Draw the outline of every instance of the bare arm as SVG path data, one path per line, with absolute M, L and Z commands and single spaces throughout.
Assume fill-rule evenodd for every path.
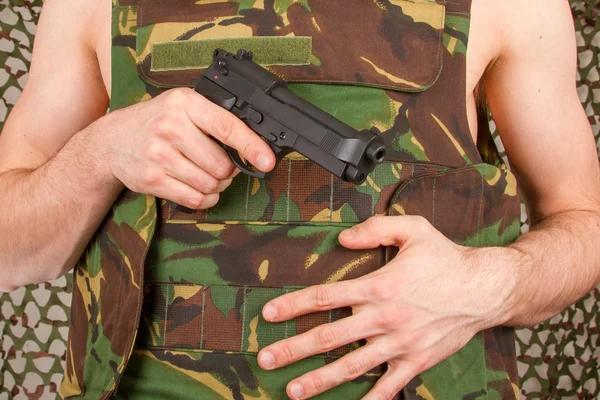
M 21 284 L 58 277 L 71 266 L 119 191 L 93 145 L 85 143 L 94 127 L 85 128 L 105 113 L 108 99 L 88 33 L 93 31 L 85 27 L 92 26 L 94 7 L 82 6 L 82 2 L 70 2 L 63 0 L 47 0 L 39 22 L 28 83 L 8 119 L 0 139 L 0 207 L 3 211 L 0 222 L 0 290 L 10 290 Z
M 240 155 L 265 171 L 271 170 L 275 160 L 271 149 L 240 120 L 190 89 L 173 89 L 152 100 L 103 116 L 107 106 L 108 98 L 100 73 L 99 62 L 106 67 L 108 60 L 98 60 L 97 54 L 109 54 L 100 47 L 110 45 L 109 36 L 88 37 L 110 21 L 110 1 L 76 2 L 65 0 L 47 0 L 38 27 L 29 80 L 0 137 L 0 235 L 0 291 L 10 291 L 21 285 L 56 278 L 72 268 L 117 196 L 125 186 L 134 191 L 160 196 L 191 208 L 202 209 L 214 206 L 239 170 L 235 169 L 224 150 L 207 136 L 210 135 L 239 151 Z
M 580 298 L 600 282 L 600 178 L 598 158 L 590 127 L 577 95 L 576 86 L 576 48 L 571 15 L 567 1 L 545 2 L 540 0 L 502 2 L 498 18 L 505 21 L 498 33 L 499 42 L 504 44 L 487 80 L 486 91 L 490 105 L 513 169 L 517 172 L 532 224 L 531 230 L 510 247 L 520 251 L 511 268 L 516 279 L 514 290 L 503 307 L 507 325 L 532 325 L 553 316 Z

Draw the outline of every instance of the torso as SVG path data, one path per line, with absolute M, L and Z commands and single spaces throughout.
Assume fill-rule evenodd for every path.
M 488 0 L 472 0 L 472 12 L 467 59 L 466 93 L 467 99 L 467 112 L 470 130 L 473 140 L 477 140 L 477 120 L 476 89 L 487 68 L 496 58 L 500 44 L 493 40 L 497 31 L 494 4 Z M 107 92 L 110 97 L 111 83 L 111 51 L 110 34 L 111 2 L 107 0 L 102 0 L 102 11 L 95 14 L 98 20 L 96 24 L 99 34 L 95 36 L 96 41 L 92 46 L 95 48 L 102 76 Z

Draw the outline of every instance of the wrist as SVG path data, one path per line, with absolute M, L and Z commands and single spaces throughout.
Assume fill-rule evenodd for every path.
M 87 152 L 90 162 L 92 176 L 96 178 L 92 180 L 95 187 L 93 190 L 107 191 L 112 194 L 116 195 L 122 191 L 124 187 L 121 181 L 117 178 L 113 172 L 114 152 L 111 145 L 109 135 L 106 133 L 110 131 L 110 121 L 109 114 L 98 120 L 89 126 L 90 131 L 86 136 L 89 144 Z
M 519 312 L 521 302 L 519 296 L 519 284 L 522 280 L 521 276 L 527 257 L 519 248 L 508 247 L 485 247 L 472 249 L 471 259 L 473 267 L 481 271 L 481 285 L 478 291 L 480 295 L 480 304 L 485 305 L 486 317 L 481 323 L 480 330 L 488 329 L 497 326 L 508 325 Z

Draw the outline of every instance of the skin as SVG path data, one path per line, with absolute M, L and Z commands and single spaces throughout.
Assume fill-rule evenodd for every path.
M 594 140 L 575 88 L 576 64 L 575 40 L 568 1 L 516 0 L 474 0 L 467 64 L 467 111 L 474 140 L 476 131 L 476 92 L 484 90 L 527 205 L 532 224 L 531 231 L 508 247 L 468 248 L 454 244 L 419 216 L 374 217 L 340 234 L 340 243 L 353 250 L 398 245 L 400 253 L 382 269 L 355 280 L 311 287 L 273 300 L 264 306 L 263 315 L 269 321 L 283 321 L 309 312 L 351 306 L 354 315 L 262 349 L 258 357 L 262 368 L 274 369 L 359 339 L 367 339 L 367 345 L 324 367 L 299 377 L 288 384 L 288 396 L 305 399 L 352 379 L 381 363 L 388 363 L 388 369 L 366 399 L 391 399 L 411 378 L 456 352 L 478 331 L 499 325 L 526 326 L 545 320 L 580 298 L 600 281 L 600 175 Z M 72 268 L 123 187 L 169 199 L 197 210 L 213 206 L 238 172 L 212 137 L 240 150 L 241 155 L 265 172 L 273 168 L 275 160 L 267 145 L 235 117 L 188 89 L 174 89 L 146 102 L 104 116 L 110 94 L 110 1 L 104 0 L 81 2 L 46 0 L 36 36 L 29 80 L 0 137 L 0 209 L 11 211 L 0 215 L 0 291 L 11 291 L 24 284 L 56 278 Z M 264 154 L 265 165 L 260 167 L 258 155 Z

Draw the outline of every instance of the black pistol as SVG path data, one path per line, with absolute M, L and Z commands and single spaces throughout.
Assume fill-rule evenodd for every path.
M 195 87 L 196 91 L 214 103 L 228 110 L 242 120 L 254 131 L 268 142 L 275 155 L 278 163 L 288 152 L 297 151 L 343 180 L 361 185 L 377 164 L 383 162 L 386 152 L 383 140 L 378 129 L 374 127 L 369 130 L 358 131 L 296 95 L 287 88 L 287 83 L 266 69 L 252 61 L 253 53 L 240 49 L 236 56 L 220 48 L 213 51 L 213 63 L 205 71 L 203 77 L 198 80 Z M 236 150 L 219 142 L 225 148 L 234 164 L 246 174 L 260 178 L 265 178 L 265 173 L 244 162 Z

